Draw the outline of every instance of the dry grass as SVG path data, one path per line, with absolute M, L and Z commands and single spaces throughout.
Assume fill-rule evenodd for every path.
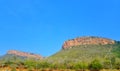
M 34 71 L 91 71 L 86 69 L 87 70 L 77 70 L 65 69 L 40 69 L 38 70 L 31 70 Z M 7 67 L 5 68 L 0 68 L 0 71 L 11 71 L 11 68 Z M 120 70 L 114 69 L 110 70 L 112 69 L 103 69 L 99 71 L 120 71 Z M 21 69 L 16 69 L 16 71 L 30 71 L 28 69 L 24 69 L 20 70 Z

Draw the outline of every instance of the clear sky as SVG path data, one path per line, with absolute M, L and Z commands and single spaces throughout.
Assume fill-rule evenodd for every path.
M 43 56 L 49 56 L 61 50 L 62 45 L 65 40 L 71 39 L 80 36 L 86 36 L 90 35 L 95 36 L 99 36 L 106 37 L 117 40 L 120 40 L 120 0 L 0 0 L 0 55 L 4 55 L 7 51 L 11 49 L 40 54 Z

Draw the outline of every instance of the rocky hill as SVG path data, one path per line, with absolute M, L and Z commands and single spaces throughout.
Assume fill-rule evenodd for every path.
M 7 53 L 7 55 L 14 55 L 24 57 L 29 58 L 40 59 L 44 58 L 40 55 L 31 53 L 23 52 L 15 50 L 9 50 Z
M 51 61 L 49 62 L 54 63 L 55 61 L 61 64 L 65 64 L 66 62 L 66 64 L 71 65 L 72 63 L 74 64 L 75 62 L 75 64 L 80 62 L 81 63 L 88 65 L 93 61 L 97 59 L 99 60 L 101 64 L 104 64 L 105 63 L 105 66 L 102 67 L 109 68 L 111 65 L 109 61 L 113 61 L 111 59 L 115 60 L 116 63 L 118 61 L 120 64 L 119 60 L 120 61 L 120 41 L 113 40 L 105 38 L 97 37 L 89 36 L 91 37 L 81 37 L 66 41 L 65 42 L 63 45 L 63 49 L 52 55 L 53 56 L 48 57 L 47 61 Z M 106 62 L 106 61 L 108 61 L 108 65 Z M 67 64 L 69 63 L 71 63 L 71 64 Z M 117 58 L 118 60 L 116 60 Z
M 90 45 L 90 44 L 94 45 L 98 45 L 99 44 L 100 45 L 113 44 L 115 43 L 115 41 L 110 39 L 98 37 L 92 36 L 88 36 L 86 37 L 80 37 L 66 41 L 64 43 L 62 47 L 63 49 L 70 48 L 73 46 L 84 45 Z

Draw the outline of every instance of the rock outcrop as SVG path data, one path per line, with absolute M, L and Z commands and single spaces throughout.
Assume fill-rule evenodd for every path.
M 9 54 L 10 54 L 23 57 L 30 58 L 38 59 L 42 59 L 43 57 L 37 54 L 30 53 L 24 52 L 14 50 L 10 50 L 6 53 Z
M 84 45 L 91 45 L 89 44 L 96 45 L 100 45 L 113 44 L 115 43 L 115 41 L 110 39 L 98 37 L 92 36 L 88 36 L 86 37 L 82 37 L 76 38 L 71 40 L 65 41 L 62 47 L 64 49 L 69 48 L 73 46 Z

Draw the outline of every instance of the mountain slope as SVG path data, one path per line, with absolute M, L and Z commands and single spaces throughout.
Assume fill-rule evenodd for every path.
M 17 65 L 18 65 L 19 68 L 19 64 L 23 65 L 26 69 L 26 65 L 28 69 L 29 68 L 33 67 L 33 69 L 34 69 L 38 68 L 36 66 L 41 69 L 41 68 L 60 69 L 74 69 L 78 71 L 86 69 L 90 69 L 90 71 L 99 71 L 99 69 L 120 69 L 120 41 L 117 41 L 105 38 L 95 37 L 80 37 L 80 38 L 69 40 L 64 43 L 62 49 L 58 52 L 50 57 L 44 58 L 41 60 L 36 60 L 37 58 L 35 57 L 37 56 L 36 54 L 23 52 L 11 50 L 4 56 L 2 57 L 2 61 L 0 59 L 1 64 L 2 66 L 2 64 L 11 66 L 12 64 Z M 28 58 L 30 58 L 30 60 L 25 60 Z M 38 58 L 41 58 L 41 56 L 38 56 Z M 81 39 L 83 40 L 78 40 Z M 35 56 L 33 56 L 34 54 Z M 32 61 L 31 59 L 32 57 Z M 64 47 L 66 48 L 63 48 Z
M 19 51 L 15 50 L 10 50 L 6 53 L 9 54 L 19 56 L 23 57 L 30 58 L 42 59 L 42 56 L 41 56 L 37 54 L 24 52 Z
M 96 58 L 105 60 L 104 59 L 106 58 L 104 57 L 108 58 L 110 57 L 105 57 L 109 55 L 111 56 L 114 56 L 114 53 L 112 52 L 113 48 L 117 48 L 113 46 L 115 45 L 85 45 L 87 46 L 83 45 L 79 45 L 81 46 L 73 46 L 73 48 L 69 49 L 62 50 L 55 54 L 50 57 L 49 58 L 54 61 L 54 59 L 59 61 L 60 60 L 64 60 L 62 61 L 68 60 L 72 60 L 77 62 L 78 61 L 88 61 L 89 62 L 95 59 Z M 109 54 L 109 50 L 111 53 Z
M 0 60 L 8 61 L 12 61 L 17 60 L 23 61 L 27 59 L 36 59 L 34 60 L 38 59 L 42 59 L 43 57 L 37 54 L 36 54 L 25 52 L 14 50 L 9 50 L 5 55 L 0 57 Z
M 96 44 L 98 43 L 100 43 L 100 40 L 98 39 L 106 40 L 106 37 L 105 39 L 101 38 L 96 37 L 98 38 L 94 41 L 97 41 L 99 42 L 95 42 L 95 44 L 86 44 L 87 43 L 92 43 L 93 41 L 86 42 L 84 42 L 88 39 L 84 40 L 83 39 L 84 43 L 81 44 L 84 44 L 85 45 L 76 45 L 76 44 L 71 46 L 67 45 L 70 47 L 66 47 L 61 50 L 55 54 L 49 57 L 48 56 L 48 60 L 52 62 L 53 61 L 62 62 L 60 63 L 64 62 L 63 63 L 67 61 L 74 62 L 84 62 L 89 63 L 94 60 L 97 59 L 98 59 L 102 62 L 106 61 L 107 60 L 111 60 L 109 59 L 114 58 L 120 60 L 120 43 L 116 43 L 116 41 L 110 40 L 108 41 L 108 38 L 104 45 L 100 44 Z M 69 41 L 63 44 L 64 45 L 70 41 L 71 41 L 70 39 Z M 109 42 L 112 44 L 106 43 L 108 42 Z M 90 38 L 87 37 L 89 40 L 91 37 Z M 77 44 L 82 43 L 80 42 Z M 71 40 L 73 41 L 75 41 L 75 40 Z M 72 42 L 68 43 L 70 44 Z M 96 38 L 95 36 L 94 38 Z M 110 42 L 114 42 L 112 43 Z

